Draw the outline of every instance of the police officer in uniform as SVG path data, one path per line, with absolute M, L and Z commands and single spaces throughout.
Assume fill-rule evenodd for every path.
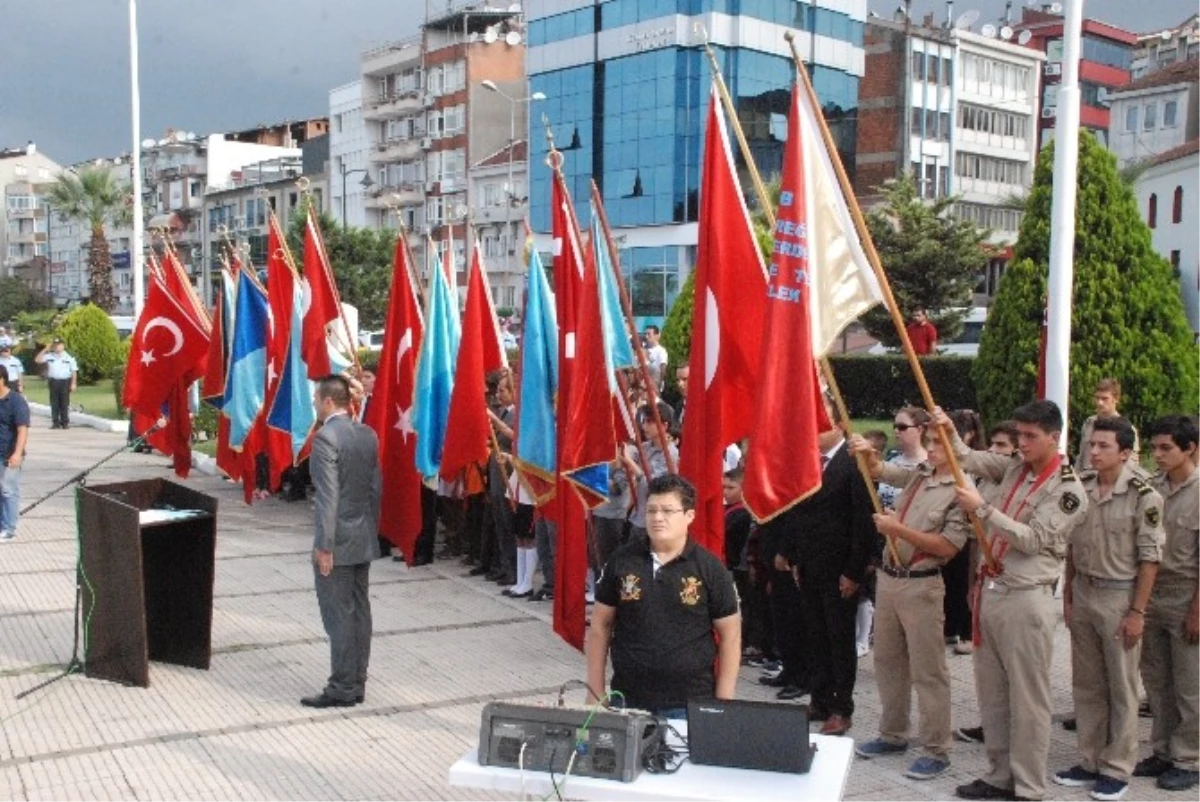
M 23 375 L 24 369 L 20 360 L 11 354 L 11 345 L 0 340 L 0 365 L 6 369 L 10 388 L 23 394 Z
M 975 488 L 956 488 L 958 503 L 965 512 L 976 515 L 988 527 L 991 553 L 979 571 L 974 596 L 976 650 L 974 656 L 977 691 L 990 769 L 984 777 L 956 788 L 957 796 L 966 799 L 1043 799 L 1046 788 L 1046 774 L 1051 728 L 1051 667 L 1054 629 L 1057 617 L 1053 588 L 1060 574 L 1070 534 L 1087 512 L 1087 497 L 1072 468 L 1058 453 L 1058 440 L 1063 426 L 1062 411 L 1051 401 L 1034 401 L 1015 410 L 1012 416 L 1018 431 L 1018 447 L 1023 460 L 974 450 L 962 442 L 945 412 L 935 408 L 932 422 L 950 434 L 962 469 L 995 483 L 985 489 L 986 501 Z
M 950 679 L 943 639 L 945 589 L 940 568 L 964 547 L 971 531 L 965 516 L 956 503 L 955 481 L 942 447 L 934 432 L 926 431 L 923 444 L 929 459 L 914 468 L 880 462 L 872 446 L 858 434 L 851 438 L 852 452 L 866 455 L 873 478 L 903 489 L 896 500 L 896 510 L 873 516 L 878 530 L 884 536 L 894 538 L 899 564 L 887 549 L 876 589 L 875 636 L 875 665 L 881 703 L 880 738 L 859 745 L 855 752 L 864 759 L 907 751 L 908 744 L 911 693 L 916 687 L 922 754 L 904 774 L 918 780 L 935 778 L 950 769 L 951 719 Z
M 1071 787 L 1090 787 L 1092 799 L 1112 801 L 1122 799 L 1137 760 L 1138 710 L 1137 669 L 1147 607 L 1161 558 L 1163 500 L 1130 462 L 1135 437 L 1132 425 L 1122 417 L 1096 418 L 1087 445 L 1091 469 L 1080 476 L 1089 500 L 1086 518 L 1073 532 L 1068 549 L 1064 595 L 1064 619 L 1071 632 L 1073 688 L 1081 763 L 1053 775 L 1056 784 Z
M 1200 782 L 1200 743 L 1200 599 L 1198 595 L 1200 562 L 1200 475 L 1195 466 L 1200 437 L 1195 420 L 1178 414 L 1158 420 L 1148 429 L 1159 472 L 1150 482 L 1165 499 L 1164 514 L 1165 544 L 1156 582 L 1146 612 L 1146 625 L 1141 656 L 1141 672 L 1153 716 L 1150 740 L 1152 754 L 1137 764 L 1133 776 L 1156 777 L 1159 788 L 1176 792 L 1195 788 Z
M 596 599 L 586 643 L 589 695 L 604 694 L 606 662 L 611 648 L 613 668 L 612 687 L 628 705 L 670 718 L 685 718 L 687 701 L 693 698 L 734 699 L 741 655 L 741 620 L 733 578 L 720 559 L 691 540 L 687 530 L 695 515 L 695 489 L 684 478 L 669 473 L 649 481 L 646 510 L 647 536 L 635 538 L 617 550 L 604 568 L 596 589 Z
M 67 429 L 69 425 L 69 401 L 70 393 L 76 391 L 78 367 L 75 359 L 66 351 L 64 341 L 56 336 L 51 345 L 44 348 L 35 356 L 35 362 L 46 365 L 46 376 L 48 380 L 53 429 Z

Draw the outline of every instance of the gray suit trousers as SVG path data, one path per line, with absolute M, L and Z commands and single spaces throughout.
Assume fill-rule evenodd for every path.
M 328 696 L 345 701 L 352 701 L 364 694 L 370 654 L 372 631 L 372 618 L 368 592 L 370 562 L 351 565 L 334 566 L 330 575 L 323 577 L 314 565 L 316 594 L 324 627 L 329 638 L 331 650 L 331 674 L 324 692 Z

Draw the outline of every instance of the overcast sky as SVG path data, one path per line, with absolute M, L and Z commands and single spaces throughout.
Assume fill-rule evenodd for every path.
M 328 90 L 356 78 L 359 52 L 372 45 L 412 35 L 426 3 L 420 0 L 139 0 L 142 136 L 161 138 L 168 127 L 202 134 L 328 114 Z M 49 157 L 64 163 L 129 151 L 130 137 L 127 0 L 0 0 L 0 146 L 20 146 L 32 138 Z M 1175 25 L 1196 9 L 1195 0 L 1086 0 L 1087 15 L 1141 32 Z M 954 16 L 975 8 L 992 20 L 1002 14 L 1005 0 L 957 0 Z M 938 0 L 913 0 L 915 19 L 932 10 L 944 19 L 946 4 Z M 870 0 L 870 9 L 889 17 L 901 0 Z

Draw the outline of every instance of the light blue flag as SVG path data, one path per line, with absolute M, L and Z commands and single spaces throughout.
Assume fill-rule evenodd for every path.
M 241 449 L 257 418 L 265 400 L 266 354 L 269 325 L 268 300 L 261 287 L 241 271 L 239 275 L 229 369 L 223 408 L 230 420 L 230 446 L 235 449 Z
M 413 405 L 413 426 L 417 435 L 415 462 L 418 472 L 428 478 L 439 474 L 453 385 L 454 373 L 461 333 L 456 299 L 452 297 L 440 259 L 435 257 L 430 279 L 425 317 L 425 331 L 418 358 Z
M 540 504 L 553 493 L 556 465 L 556 441 L 555 402 L 558 386 L 558 331 L 554 298 L 539 254 L 531 247 L 527 275 L 527 285 L 522 343 L 517 438 L 514 452 L 517 464 L 527 479 L 527 487 L 533 491 L 535 502 Z
M 307 379 L 308 368 L 302 357 L 303 338 L 299 334 L 303 329 L 303 300 L 301 288 L 297 285 L 294 289 L 292 312 L 291 333 L 277 392 L 267 416 L 267 424 L 272 428 L 288 433 L 291 441 L 293 461 L 298 459 L 316 422 L 316 415 L 313 403 L 315 383 Z
M 606 350 L 606 360 L 609 370 L 611 387 L 617 392 L 612 370 L 633 368 L 637 365 L 620 298 L 617 282 L 603 230 L 597 216 L 593 214 L 591 239 L 594 248 L 603 321 L 603 331 Z

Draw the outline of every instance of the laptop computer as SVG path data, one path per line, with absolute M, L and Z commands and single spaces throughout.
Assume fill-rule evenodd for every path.
M 690 761 L 695 764 L 792 773 L 808 773 L 816 749 L 809 737 L 808 710 L 806 706 L 735 700 L 691 700 L 688 704 L 688 746 Z

